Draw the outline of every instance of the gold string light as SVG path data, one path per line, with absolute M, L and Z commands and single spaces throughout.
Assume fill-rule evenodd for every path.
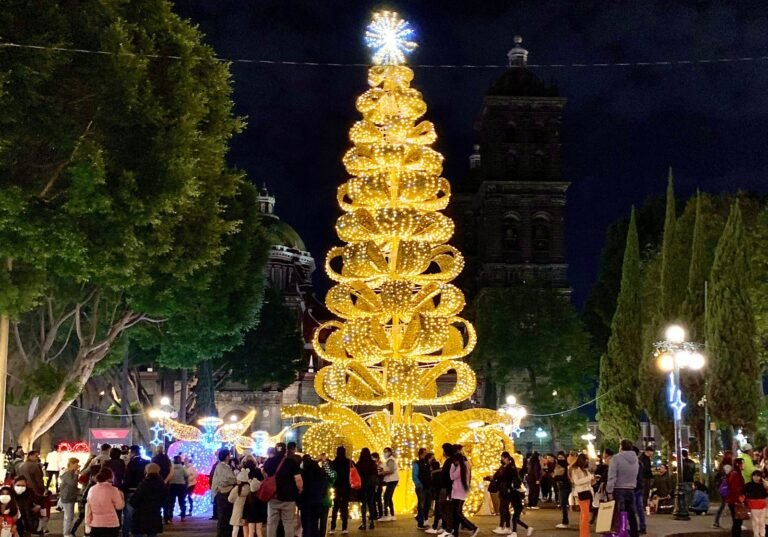
M 389 60 L 368 69 L 368 90 L 357 99 L 356 107 L 363 117 L 349 130 L 352 146 L 342 159 L 350 178 L 338 188 L 337 201 L 344 214 L 337 220 L 336 231 L 344 245 L 330 249 L 326 259 L 326 272 L 334 283 L 326 298 L 327 308 L 340 319 L 324 323 L 316 330 L 312 344 L 318 356 L 329 363 L 315 377 L 316 392 L 327 403 L 316 406 L 292 405 L 283 410 L 283 417 L 313 420 L 303 437 L 303 451 L 313 456 L 335 453 L 335 447 L 343 444 L 354 458 L 363 446 L 379 452 L 390 446 L 401 459 L 401 482 L 396 503 L 399 510 L 408 510 L 414 503 L 409 465 L 422 447 L 441 455 L 442 442 L 463 442 L 473 468 L 472 492 L 465 507 L 470 514 L 478 510 L 482 501 L 482 478 L 495 470 L 502 449 L 515 450 L 500 426 L 510 421 L 507 415 L 488 409 L 446 412 L 434 418 L 414 410 L 418 407 L 451 405 L 467 400 L 476 390 L 476 375 L 462 359 L 474 349 L 477 338 L 473 326 L 459 315 L 466 303 L 462 291 L 451 283 L 465 266 L 462 254 L 447 243 L 455 231 L 452 220 L 438 211 L 445 209 L 450 199 L 450 183 L 441 176 L 443 156 L 429 146 L 437 140 L 433 123 L 420 119 L 428 110 L 420 92 L 410 86 L 415 73 L 402 64 L 404 57 L 392 53 Z M 378 42 L 389 51 L 406 50 L 393 41 L 396 33 L 389 33 Z M 350 410 L 349 405 L 381 408 L 365 418 Z M 403 28 L 396 13 L 386 12 L 387 27 Z M 447 390 L 442 386 L 452 371 L 456 380 Z M 375 14 L 375 25 L 385 20 Z M 303 420 L 292 427 L 308 425 Z

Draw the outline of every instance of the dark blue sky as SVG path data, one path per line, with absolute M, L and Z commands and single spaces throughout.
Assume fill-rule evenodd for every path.
M 220 57 L 363 63 L 369 58 L 361 38 L 372 9 L 396 9 L 417 28 L 419 46 L 410 63 L 504 64 L 515 33 L 523 36 L 533 64 L 550 64 L 701 59 L 768 55 L 768 6 L 762 1 L 715 2 L 643 1 L 449 1 L 425 0 L 382 3 L 347 0 L 178 0 L 175 10 L 198 24 Z M 688 196 L 698 188 L 712 192 L 746 189 L 768 192 L 768 61 L 667 67 L 535 68 L 541 78 L 556 81 L 568 100 L 562 129 L 564 178 L 573 182 L 568 194 L 567 235 L 571 282 L 578 305 L 585 299 L 594 280 L 607 226 L 650 195 L 663 193 L 668 165 L 674 167 L 679 196 Z M 346 176 L 339 160 L 348 147 L 348 129 L 359 116 L 353 102 L 367 88 L 365 68 L 302 67 L 233 64 L 236 112 L 248 117 L 248 129 L 233 141 L 230 160 L 257 183 L 266 182 L 278 197 L 277 213 L 298 230 L 321 266 L 327 249 L 337 241 L 332 227 L 338 215 L 334 192 Z M 474 142 L 473 124 L 488 86 L 503 71 L 490 69 L 417 69 L 414 86 L 422 91 L 429 107 L 427 118 L 435 122 L 439 138 L 437 147 L 446 157 L 445 177 L 454 181 L 467 172 L 467 157 Z M 318 284 L 327 287 L 324 274 L 318 274 Z

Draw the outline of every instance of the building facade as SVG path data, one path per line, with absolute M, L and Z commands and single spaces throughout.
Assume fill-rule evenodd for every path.
M 560 96 L 556 86 L 544 82 L 527 68 L 528 51 L 522 47 L 522 38 L 516 37 L 514 46 L 508 54 L 509 68 L 490 88 L 485 96 L 476 126 L 478 142 L 469 160 L 470 169 L 467 177 L 454 188 L 451 210 L 457 225 L 456 243 L 467 259 L 467 266 L 460 283 L 470 297 L 486 287 L 508 287 L 531 282 L 568 291 L 564 236 L 564 210 L 569 182 L 562 177 L 560 127 L 566 99 Z

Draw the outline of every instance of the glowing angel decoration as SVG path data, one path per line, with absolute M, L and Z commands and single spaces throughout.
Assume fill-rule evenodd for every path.
M 326 403 L 317 406 L 295 405 L 283 409 L 283 417 L 300 419 L 293 427 L 308 427 L 302 441 L 303 451 L 312 455 L 332 453 L 342 444 L 353 454 L 365 446 L 376 452 L 391 446 L 405 464 L 397 494 L 399 509 L 407 510 L 413 505 L 412 488 L 405 483 L 412 478 L 406 464 L 416 458 L 419 447 L 426 447 L 440 456 L 442 442 L 463 443 L 475 470 L 468 511 L 477 511 L 482 500 L 482 477 L 494 469 L 501 451 L 512 446 L 502 427 L 511 424 L 511 417 L 493 410 L 479 409 L 446 412 L 432 417 L 430 408 L 457 404 L 470 398 L 477 388 L 475 374 L 463 360 L 476 346 L 476 330 L 460 315 L 466 303 L 462 291 L 451 283 L 465 266 L 462 254 L 448 243 L 455 229 L 452 220 L 440 212 L 448 206 L 451 191 L 449 181 L 441 176 L 443 156 L 430 147 L 437 139 L 433 123 L 422 119 L 428 108 L 419 91 L 410 86 L 415 73 L 401 63 L 416 44 L 409 40 L 413 30 L 395 12 L 376 13 L 366 33 L 366 42 L 374 51 L 374 65 L 368 72 L 369 89 L 357 99 L 356 107 L 363 117 L 350 130 L 351 147 L 342 160 L 350 178 L 338 188 L 337 200 L 344 214 L 337 220 L 336 231 L 344 245 L 330 249 L 326 261 L 326 272 L 335 283 L 325 299 L 329 310 L 339 318 L 319 326 L 312 343 L 315 351 L 327 364 L 315 376 L 315 390 Z M 348 406 L 360 406 L 374 411 L 362 415 Z
M 253 443 L 253 439 L 247 436 L 243 436 L 250 426 L 256 415 L 256 410 L 251 410 L 240 421 L 225 423 L 220 418 L 214 417 L 201 418 L 198 423 L 202 428 L 184 424 L 169 418 L 161 420 L 161 425 L 169 435 L 177 440 L 200 444 L 212 452 L 223 444 L 231 444 L 242 449 L 250 449 Z
M 410 39 L 414 33 L 413 28 L 395 12 L 384 11 L 375 13 L 372 21 L 367 28 L 365 36 L 365 44 L 374 51 L 372 59 L 375 65 L 397 65 L 404 64 L 406 55 L 411 53 L 418 45 Z

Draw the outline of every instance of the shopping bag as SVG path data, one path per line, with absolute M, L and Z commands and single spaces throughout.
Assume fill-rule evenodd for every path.
M 602 503 L 599 505 L 595 531 L 598 533 L 609 533 L 613 531 L 613 527 L 614 515 L 616 507 L 616 501 L 608 501 Z
M 741 503 L 737 503 L 732 506 L 732 508 L 734 511 L 734 519 L 739 520 L 750 520 L 750 510 L 747 505 Z
M 615 537 L 629 537 L 629 520 L 627 512 L 622 512 L 619 514 L 618 525 L 615 533 Z

